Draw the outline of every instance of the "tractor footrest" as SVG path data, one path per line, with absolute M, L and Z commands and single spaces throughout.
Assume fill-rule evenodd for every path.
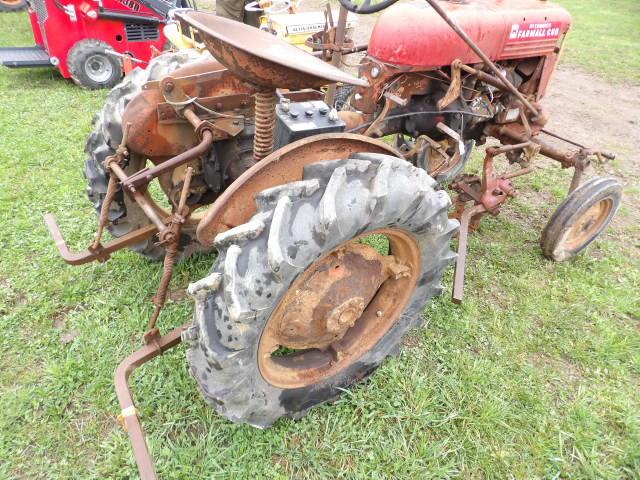
M 31 47 L 20 47 L 0 48 L 0 63 L 5 66 L 11 68 L 42 67 L 48 67 L 52 66 L 49 55 L 46 52 L 42 46 L 35 46 Z

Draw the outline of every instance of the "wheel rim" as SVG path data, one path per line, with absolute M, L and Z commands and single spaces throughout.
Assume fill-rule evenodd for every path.
M 258 347 L 258 365 L 263 378 L 274 386 L 287 389 L 307 386 L 332 376 L 344 370 L 373 348 L 384 335 L 392 328 L 410 300 L 420 274 L 421 256 L 419 247 L 413 236 L 404 230 L 384 229 L 366 233 L 342 244 L 311 264 L 293 283 L 269 318 L 263 330 Z M 389 255 L 383 256 L 359 242 L 362 237 L 381 234 L 389 240 Z
M 432 176 L 444 174 L 448 173 L 457 167 L 462 160 L 463 157 L 457 151 L 457 143 L 450 139 L 448 139 L 443 141 L 439 142 L 443 150 L 450 156 L 449 159 L 444 157 L 434 148 L 429 148 L 427 161 L 428 171 Z
M 587 244 L 599 233 L 606 223 L 612 212 L 614 207 L 613 199 L 607 198 L 596 203 L 590 207 L 575 221 L 571 227 L 565 234 L 558 245 L 564 250 L 576 250 Z
M 87 76 L 93 81 L 97 83 L 104 83 L 110 79 L 114 71 L 112 63 L 102 54 L 95 54 L 89 56 L 84 63 L 84 69 Z

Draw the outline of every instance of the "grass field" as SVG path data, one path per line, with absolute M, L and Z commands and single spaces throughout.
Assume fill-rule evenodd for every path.
M 640 189 L 630 186 L 616 225 L 584 255 L 569 264 L 554 264 L 542 258 L 537 239 L 546 220 L 566 191 L 568 175 L 555 166 L 517 183 L 524 196 L 511 203 L 504 216 L 487 220 L 471 239 L 465 303 L 458 307 L 449 302 L 448 292 L 427 308 L 428 328 L 410 334 L 401 357 L 389 359 L 371 379 L 353 388 L 334 405 L 317 408 L 301 421 L 284 420 L 266 432 L 233 424 L 217 415 L 203 403 L 188 373 L 182 346 L 142 370 L 133 383 L 162 478 L 475 478 L 640 479 L 640 229 L 633 214 L 640 200 Z M 43 213 L 54 212 L 73 246 L 82 248 L 95 230 L 95 215 L 85 197 L 82 174 L 83 148 L 93 115 L 101 106 L 106 92 L 85 92 L 51 71 L 1 71 L 0 84 L 0 479 L 135 478 L 137 473 L 127 436 L 114 421 L 119 409 L 112 384 L 114 366 L 139 345 L 162 267 L 128 252 L 117 253 L 108 263 L 69 268 L 60 260 L 42 222 Z M 636 0 L 608 2 L 565 0 L 578 21 L 565 60 L 616 81 L 640 79 L 640 11 Z M 169 303 L 161 321 L 165 329 L 190 319 L 193 303 L 181 293 L 189 281 L 205 275 L 213 258 L 201 255 L 178 266 Z M 1 14 L 0 45 L 28 45 L 31 41 L 25 14 Z

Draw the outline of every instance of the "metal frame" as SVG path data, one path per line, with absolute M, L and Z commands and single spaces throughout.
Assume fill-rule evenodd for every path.
M 175 329 L 163 336 L 159 336 L 151 343 L 144 346 L 127 357 L 120 363 L 115 372 L 115 387 L 121 410 L 118 420 L 128 434 L 138 469 L 142 480 L 154 480 L 158 479 L 153 458 L 149 450 L 139 413 L 135 406 L 128 382 L 131 375 L 137 368 L 181 343 L 181 333 L 191 324 L 187 323 Z

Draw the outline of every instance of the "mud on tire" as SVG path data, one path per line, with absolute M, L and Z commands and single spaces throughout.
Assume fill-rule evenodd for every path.
M 354 154 L 351 159 L 321 162 L 306 166 L 302 180 L 265 190 L 256 196 L 258 212 L 249 222 L 219 235 L 215 241 L 219 254 L 208 277 L 190 285 L 189 290 L 196 300 L 193 326 L 183 332 L 183 339 L 190 345 L 187 354 L 192 373 L 206 401 L 222 415 L 234 421 L 266 428 L 282 416 L 299 417 L 311 407 L 337 397 L 343 389 L 373 372 L 387 356 L 397 352 L 402 338 L 407 331 L 423 323 L 422 312 L 427 301 L 442 290 L 440 282 L 443 271 L 456 257 L 449 247 L 450 238 L 458 228 L 457 221 L 448 219 L 449 196 L 444 192 L 435 190 L 436 182 L 423 171 L 400 159 L 380 154 Z M 401 230 L 411 236 L 419 247 L 421 262 L 415 289 L 409 296 L 404 311 L 372 348 L 336 374 L 311 385 L 295 388 L 279 388 L 266 381 L 259 368 L 257 354 L 261 335 L 273 311 L 298 275 L 320 257 L 356 236 L 383 228 Z
M 169 52 L 154 58 L 146 69 L 136 68 L 108 93 L 104 108 L 93 119 L 93 130 L 86 142 L 85 151 L 87 155 L 84 172 L 87 183 L 87 194 L 97 213 L 99 215 L 106 192 L 109 176 L 104 167 L 104 162 L 107 157 L 114 154 L 122 139 L 122 116 L 127 105 L 140 91 L 146 82 L 159 79 L 186 64 L 206 57 L 192 50 L 186 50 L 175 53 Z M 110 207 L 108 229 L 114 237 L 120 237 L 134 230 L 150 223 L 140 207 L 119 189 Z M 151 238 L 129 248 L 153 260 L 162 259 L 165 250 L 154 245 L 155 239 Z M 192 252 L 201 248 L 195 237 L 195 229 L 185 226 L 180 247 L 182 256 L 186 256 Z M 129 175 L 144 167 L 146 159 L 131 153 L 131 158 L 125 170 Z

